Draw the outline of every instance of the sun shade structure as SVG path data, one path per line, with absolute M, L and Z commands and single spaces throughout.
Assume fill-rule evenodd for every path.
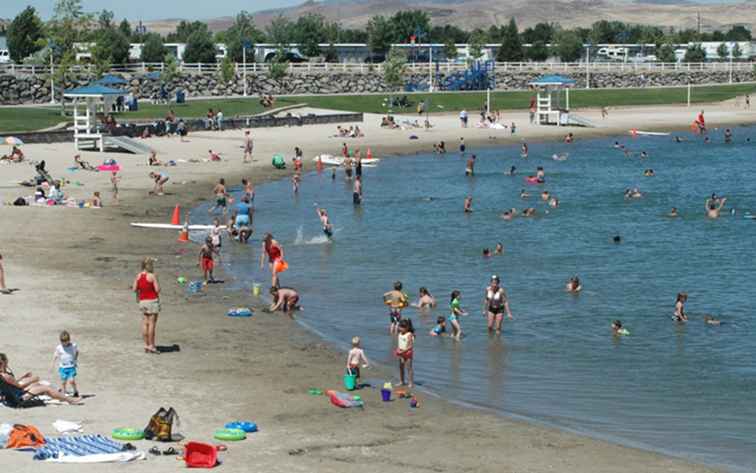
M 83 144 L 93 145 L 101 151 L 104 151 L 104 143 L 103 134 L 98 130 L 96 116 L 99 108 L 103 114 L 110 109 L 117 97 L 127 95 L 126 91 L 109 87 L 101 84 L 96 83 L 91 85 L 71 89 L 64 92 L 64 99 L 69 99 L 73 101 L 74 133 L 75 149 L 80 150 Z
M 102 86 L 103 85 L 109 87 L 111 86 L 126 85 L 130 82 L 118 76 L 110 74 L 106 74 L 94 83 Z
M 536 107 L 535 111 L 538 125 L 560 125 L 569 123 L 569 89 L 576 84 L 575 80 L 559 75 L 545 75 L 529 83 L 530 86 L 536 89 L 537 93 Z M 561 105 L 561 92 L 564 91 L 565 99 L 565 104 L 563 108 Z

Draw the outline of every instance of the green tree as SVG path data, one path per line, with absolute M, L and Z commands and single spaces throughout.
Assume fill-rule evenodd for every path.
M 725 39 L 728 41 L 751 41 L 752 38 L 751 31 L 745 27 L 741 25 L 733 26 L 733 27 L 725 33 Z
M 42 47 L 38 42 L 43 36 L 43 25 L 34 8 L 29 6 L 16 16 L 9 26 L 7 34 L 7 44 L 10 51 L 11 58 L 16 62 L 20 62 L 28 56 L 41 49 Z
M 233 25 L 226 31 L 226 36 L 225 40 L 229 57 L 236 62 L 242 62 L 243 58 L 243 48 L 246 42 L 252 48 L 256 42 L 264 41 L 264 34 L 255 26 L 253 16 L 245 11 L 243 11 L 236 15 Z M 247 62 L 254 62 L 254 51 L 247 50 Z
M 389 20 L 385 16 L 378 15 L 370 18 L 367 25 L 368 43 L 368 47 L 373 53 L 384 54 L 388 51 L 393 41 L 393 29 Z
M 706 52 L 700 44 L 695 44 L 687 48 L 685 55 L 683 59 L 684 62 L 695 63 L 700 63 L 705 62 L 706 58 Z
M 549 56 L 549 49 L 547 45 L 543 40 L 537 40 L 532 43 L 530 47 L 525 50 L 526 56 L 529 60 L 537 62 L 542 62 L 547 60 Z
M 469 38 L 469 33 L 453 25 L 446 25 L 442 26 L 434 26 L 431 28 L 429 41 L 433 43 L 445 43 L 450 40 L 456 43 L 466 43 Z
M 117 28 L 112 27 L 98 31 L 95 37 L 97 43 L 92 50 L 92 58 L 94 63 L 108 68 L 113 64 L 124 64 L 128 62 L 130 45 L 125 36 Z
M 124 18 L 120 23 L 118 27 L 119 31 L 130 41 L 132 41 L 133 37 L 133 32 L 130 24 L 127 19 Z
M 521 62 L 524 58 L 523 49 L 515 19 L 511 18 L 508 25 L 502 29 L 501 40 L 501 45 L 497 53 L 496 61 L 504 62 Z
M 742 50 L 737 42 L 733 44 L 733 46 L 730 52 L 730 53 L 732 57 L 735 61 L 742 59 L 743 55 L 743 54 Z
M 670 43 L 666 43 L 657 49 L 656 57 L 657 55 L 657 60 L 663 63 L 673 63 L 677 62 L 674 45 Z
M 579 35 L 574 31 L 562 30 L 557 33 L 555 37 L 556 46 L 555 50 L 556 54 L 564 62 L 572 62 L 576 61 L 581 57 L 583 45 Z
M 430 19 L 427 13 L 422 10 L 401 10 L 394 14 L 389 21 L 392 27 L 393 33 L 392 38 L 392 42 L 401 43 L 410 43 L 410 36 L 420 34 L 426 34 L 430 33 Z
M 293 36 L 294 36 L 293 31 L 294 27 L 291 21 L 281 15 L 273 19 L 266 29 L 266 33 L 269 42 L 281 45 L 284 45 L 290 43 Z
M 207 24 L 199 21 L 189 22 L 183 20 L 176 26 L 176 31 L 169 34 L 167 38 L 167 42 L 187 43 L 191 35 L 196 32 L 200 32 L 209 33 Z
M 729 49 L 726 43 L 722 42 L 717 48 L 716 50 L 717 54 L 719 60 L 722 61 L 729 59 Z
M 114 13 L 111 11 L 103 9 L 99 14 L 97 19 L 98 27 L 101 30 L 110 29 L 114 27 L 113 21 L 114 19 Z
M 532 27 L 529 27 L 524 30 L 522 34 L 522 40 L 526 43 L 532 44 L 539 40 L 547 44 L 552 41 L 555 33 L 555 27 L 551 23 L 538 23 Z
M 322 15 L 316 14 L 306 14 L 298 18 L 292 30 L 294 34 L 294 41 L 300 44 L 300 52 L 307 57 L 313 57 L 321 55 L 320 43 L 326 41 L 326 23 Z
M 324 52 L 324 58 L 325 62 L 330 63 L 338 63 L 339 61 L 338 55 L 337 51 L 333 42 L 331 42 Z
M 458 50 L 454 38 L 450 38 L 445 41 L 443 51 L 447 61 L 455 61 L 458 55 Z
M 148 33 L 145 37 L 141 52 L 141 60 L 144 62 L 154 63 L 161 62 L 168 52 L 166 47 L 165 47 L 161 36 L 156 33 Z
M 269 74 L 274 80 L 279 81 L 285 77 L 288 69 L 288 62 L 286 58 L 286 52 L 283 45 L 279 45 L 278 51 L 277 51 L 272 60 L 269 67 Z
M 167 53 L 163 59 L 164 66 L 161 75 L 161 80 L 165 83 L 169 83 L 179 76 L 179 70 L 177 58 L 173 54 Z
M 392 48 L 389 52 L 387 58 L 383 65 L 384 79 L 385 83 L 391 88 L 395 90 L 400 88 L 404 83 L 404 73 L 407 60 L 406 54 L 397 48 Z
M 188 63 L 214 63 L 216 60 L 216 51 L 212 36 L 205 25 L 204 28 L 195 30 L 187 39 L 186 46 L 184 53 L 184 61 Z
M 235 79 L 235 64 L 228 55 L 222 60 L 220 67 L 220 78 L 223 82 L 227 84 L 231 82 Z
M 468 56 L 472 61 L 476 61 L 480 59 L 483 55 L 483 46 L 486 40 L 484 32 L 480 30 L 476 30 L 471 34 L 468 45 Z
M 83 40 L 88 33 L 93 20 L 92 16 L 84 13 L 81 4 L 81 0 L 57 0 L 54 10 L 54 14 L 51 20 L 47 25 L 48 33 L 56 47 L 54 53 L 55 57 L 60 59 L 65 52 L 73 51 L 73 43 Z

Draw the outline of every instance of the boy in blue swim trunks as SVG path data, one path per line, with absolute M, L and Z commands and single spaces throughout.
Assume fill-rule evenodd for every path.
M 67 394 L 67 387 L 70 382 L 74 397 L 79 397 L 78 387 L 75 380 L 77 373 L 77 366 L 79 353 L 77 345 L 71 341 L 70 334 L 65 330 L 60 333 L 59 339 L 61 343 L 56 347 L 53 362 L 58 361 L 58 370 L 61 381 L 63 394 Z

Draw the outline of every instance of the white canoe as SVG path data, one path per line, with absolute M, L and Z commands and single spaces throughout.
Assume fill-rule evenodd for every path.
M 158 223 L 131 223 L 131 226 L 140 228 L 163 229 L 180 230 L 185 227 L 182 225 L 164 224 Z M 188 225 L 188 231 L 207 231 L 212 229 L 215 225 Z M 221 229 L 225 229 L 227 227 L 222 225 L 218 227 Z
M 337 166 L 343 166 L 344 161 L 344 157 L 338 157 L 330 155 L 325 154 L 314 157 L 313 161 L 317 162 L 319 159 L 324 165 Z M 378 164 L 381 160 L 377 158 L 362 158 L 361 162 L 363 166 L 370 166 Z

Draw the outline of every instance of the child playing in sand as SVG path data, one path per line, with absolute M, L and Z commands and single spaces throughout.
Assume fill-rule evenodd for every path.
M 118 185 L 121 179 L 118 175 L 117 171 L 113 171 L 111 176 L 110 181 L 112 185 L 112 189 L 114 202 L 115 203 L 117 204 L 119 199 L 119 192 Z
M 403 308 L 407 307 L 409 303 L 407 295 L 402 292 L 402 284 L 399 280 L 394 283 L 394 289 L 384 294 L 383 299 L 385 305 L 389 306 L 390 318 L 390 332 L 392 335 L 397 333 L 402 316 L 400 315 Z
M 440 315 L 437 319 L 437 323 L 435 327 L 430 331 L 430 336 L 444 336 L 446 333 L 446 318 Z
M 398 342 L 395 353 L 399 360 L 400 381 L 402 385 L 407 385 L 411 388 L 413 385 L 414 375 L 413 371 L 414 341 L 414 330 L 410 319 L 404 319 L 399 322 L 399 333 L 397 338 Z M 405 383 L 405 367 L 407 372 L 407 378 Z
M 169 180 L 169 176 L 162 171 L 158 173 L 152 172 L 149 173 L 150 178 L 154 181 L 154 186 L 153 190 L 148 193 L 151 195 L 156 195 L 160 196 L 164 195 L 164 187 L 165 183 Z
M 200 249 L 199 256 L 199 265 L 203 272 L 204 284 L 206 285 L 210 282 L 214 281 L 213 273 L 214 265 L 214 261 L 213 256 L 214 252 L 212 238 L 208 236 Z
M 67 388 L 69 382 L 73 392 L 73 397 L 79 397 L 78 387 L 75 380 L 77 373 L 77 365 L 79 353 L 77 345 L 71 341 L 70 334 L 65 330 L 60 333 L 59 339 L 60 343 L 56 348 L 53 359 L 53 363 L 58 362 L 58 370 L 61 381 L 63 394 L 68 395 Z
M 349 351 L 347 359 L 346 368 L 348 374 L 356 375 L 357 382 L 359 381 L 361 376 L 360 369 L 360 364 L 362 368 L 368 368 L 369 364 L 368 359 L 367 359 L 361 346 L 361 342 L 360 337 L 355 336 L 352 340 L 352 349 Z

